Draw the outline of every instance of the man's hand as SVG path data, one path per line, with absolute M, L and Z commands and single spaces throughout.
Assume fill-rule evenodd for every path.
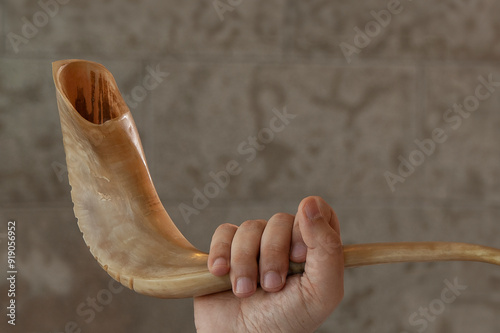
M 194 299 L 195 322 L 198 332 L 312 332 L 319 327 L 338 305 L 343 297 L 343 279 L 344 265 L 339 223 L 334 210 L 320 197 L 308 197 L 300 203 L 296 216 L 283 213 L 276 214 L 267 222 L 263 220 L 248 220 L 239 227 L 229 224 L 221 225 L 213 235 L 208 262 L 208 268 L 213 275 L 221 276 L 229 273 L 232 284 L 232 291 L 199 297 Z M 289 260 L 296 262 L 305 262 L 305 272 L 301 275 L 287 276 Z

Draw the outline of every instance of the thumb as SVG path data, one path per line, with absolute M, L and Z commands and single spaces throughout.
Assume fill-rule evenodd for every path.
M 331 301 L 335 299 L 338 303 L 343 296 L 343 283 L 344 261 L 342 244 L 340 236 L 339 222 L 334 211 L 324 200 L 319 197 L 308 197 L 303 200 L 299 206 L 298 212 L 296 216 L 302 238 L 307 248 L 304 277 L 306 277 L 317 294 Z

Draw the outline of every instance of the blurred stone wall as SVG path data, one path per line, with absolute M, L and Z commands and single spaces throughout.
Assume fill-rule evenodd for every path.
M 224 221 L 238 224 L 250 218 L 268 218 L 277 211 L 293 213 L 303 196 L 322 195 L 336 210 L 340 219 L 344 243 L 439 240 L 471 242 L 500 247 L 500 130 L 500 67 L 497 58 L 500 54 L 500 3 L 492 0 L 462 1 L 376 1 L 259 1 L 153 1 L 3 0 L 0 4 L 0 263 L 0 305 L 7 307 L 7 221 L 17 222 L 17 326 L 7 325 L 5 313 L 0 322 L 0 332 L 143 332 L 194 332 L 191 300 L 158 300 L 117 288 L 87 250 L 73 215 L 50 62 L 68 57 L 99 61 L 111 70 L 134 115 L 158 193 L 180 230 L 200 249 L 207 250 L 212 232 Z M 406 264 L 349 269 L 345 274 L 346 290 L 344 302 L 317 332 L 497 332 L 500 327 L 500 269 L 485 264 L 459 262 Z M 230 159 L 240 161 L 243 170 L 208 200 L 207 206 L 187 218 L 181 213 L 182 204 L 193 206 L 194 193 L 212 181 L 209 173 L 223 170 Z M 295 115 L 280 132 L 266 132 L 276 111 Z M 466 286 L 452 302 L 443 302 L 442 291 L 455 282 Z M 153 71 L 159 72 L 155 89 L 145 90 L 141 83 Z M 267 144 L 251 149 L 249 137 L 260 135 Z M 102 300 L 94 310 L 90 305 L 92 299 Z

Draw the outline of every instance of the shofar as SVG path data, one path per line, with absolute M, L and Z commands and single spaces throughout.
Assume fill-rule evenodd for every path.
M 79 227 L 91 252 L 102 267 L 115 279 L 129 288 L 146 295 L 164 298 L 179 298 L 203 295 L 232 289 L 229 277 L 214 277 L 207 269 L 207 254 L 200 251 L 190 244 L 175 226 L 159 199 L 151 179 L 138 133 L 131 114 L 120 93 L 112 75 L 102 64 L 81 60 L 64 60 L 53 63 L 53 76 L 55 84 L 72 198 Z M 500 250 L 484 246 L 461 243 L 431 242 L 414 243 L 389 243 L 344 245 L 345 267 L 398 262 L 456 260 L 480 261 L 500 265 Z M 303 272 L 303 264 L 291 264 L 292 273 Z

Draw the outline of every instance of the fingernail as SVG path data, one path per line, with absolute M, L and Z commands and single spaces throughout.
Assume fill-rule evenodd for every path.
M 307 252 L 307 248 L 305 244 L 301 242 L 298 242 L 294 244 L 292 248 L 291 255 L 292 258 L 303 258 L 305 257 Z
M 246 294 L 252 292 L 254 288 L 253 284 L 250 278 L 246 277 L 240 277 L 242 278 L 238 278 L 236 284 L 236 293 L 241 294 Z
M 282 284 L 282 279 L 280 275 L 277 272 L 273 271 L 268 271 L 264 276 L 263 282 L 263 286 L 268 289 L 275 289 L 281 286 Z
M 225 258 L 221 257 L 220 257 L 216 259 L 213 264 L 212 267 L 216 267 L 221 266 L 227 267 L 227 260 Z
M 306 216 L 307 216 L 309 220 L 314 220 L 320 218 L 322 215 L 316 202 L 316 200 L 309 200 L 305 206 L 304 208 L 305 210 Z

